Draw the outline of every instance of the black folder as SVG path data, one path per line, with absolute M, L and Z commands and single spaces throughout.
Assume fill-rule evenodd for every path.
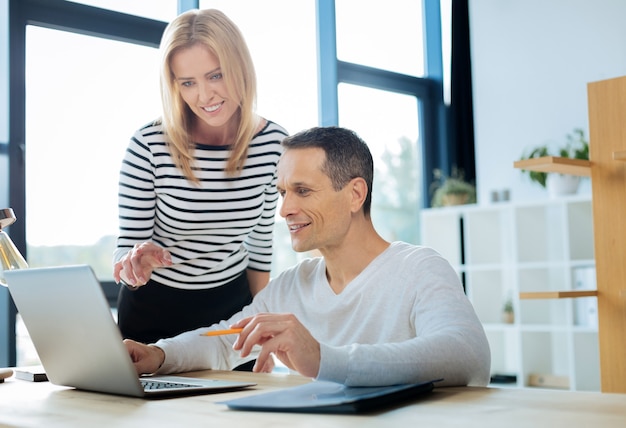
M 441 380 L 434 380 L 421 383 L 371 387 L 349 387 L 338 383 L 323 381 L 316 381 L 298 386 L 221 402 L 234 410 L 307 413 L 364 413 L 376 411 L 390 406 L 397 405 L 421 396 L 432 391 L 434 387 L 434 383 Z

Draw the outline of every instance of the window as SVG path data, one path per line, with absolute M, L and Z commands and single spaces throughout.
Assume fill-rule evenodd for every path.
M 62 1 L 9 0 L 13 33 L 11 37 L 10 91 L 0 91 L 0 99 L 10 105 L 0 123 L 11 123 L 11 146 L 0 141 L 0 168 L 7 164 L 9 180 L 0 181 L 0 199 L 7 199 L 18 215 L 18 222 L 12 227 L 11 236 L 19 248 L 26 248 L 30 265 L 86 263 L 93 265 L 105 286 L 112 285 L 110 261 L 117 233 L 117 175 L 122 154 L 134 130 L 159 115 L 157 48 L 165 23 L 177 15 L 177 3 L 170 0 L 108 0 Z M 386 239 L 419 242 L 417 212 L 424 197 L 420 164 L 433 154 L 422 150 L 426 141 L 436 145 L 431 129 L 436 101 L 424 99 L 432 83 L 424 76 L 422 28 L 422 4 L 436 4 L 438 0 L 407 1 L 391 0 L 383 5 L 372 0 L 281 0 L 201 0 L 200 8 L 220 8 L 238 24 L 247 40 L 258 73 L 258 114 L 277 122 L 293 133 L 321 123 L 317 113 L 319 95 L 317 70 L 316 7 L 336 5 L 338 58 L 345 64 L 363 65 L 386 73 L 373 73 L 356 68 L 357 78 L 332 83 L 338 92 L 333 108 L 339 103 L 339 124 L 356 130 L 371 146 L 377 167 L 372 214 L 376 225 Z M 286 227 L 277 216 L 274 274 L 295 263 L 300 256 L 292 251 Z M 0 366 L 15 365 L 15 324 L 0 324 Z M 0 21 L 0 41 L 8 47 L 8 22 Z M 0 293 L 0 312 L 13 311 L 10 301 Z M 25 142 L 24 170 L 17 142 Z M 102 14 L 91 6 L 122 12 Z M 320 46 L 320 50 L 334 50 L 334 46 Z M 26 90 L 20 83 L 23 74 Z M 345 67 L 339 74 L 345 77 Z
M 390 1 L 382 8 L 374 2 L 347 0 L 335 0 L 337 43 L 338 79 L 340 83 L 337 90 L 339 124 L 357 131 L 370 147 L 374 158 L 375 176 L 372 200 L 372 218 L 375 226 L 385 239 L 419 243 L 419 211 L 429 196 L 424 190 L 424 170 L 424 145 L 433 141 L 433 122 L 424 118 L 433 118 L 432 83 L 423 77 L 425 58 L 422 23 L 422 2 Z
M 111 261 L 117 234 L 117 183 L 121 160 L 129 140 L 136 129 L 160 116 L 160 101 L 158 81 L 159 60 L 158 49 L 39 27 L 28 26 L 26 37 L 26 153 L 26 229 L 28 262 L 32 267 L 71 264 L 90 264 L 101 280 L 112 281 Z
M 317 48 L 315 34 L 315 0 L 266 0 L 262 1 L 248 0 L 201 0 L 199 8 L 215 8 L 221 10 L 235 22 L 243 34 L 253 59 L 257 76 L 257 110 L 259 114 L 282 125 L 291 134 L 317 125 L 317 89 L 316 56 Z
M 347 84 L 339 84 L 339 125 L 355 130 L 363 138 L 370 148 L 374 161 L 375 170 L 372 199 L 372 218 L 374 225 L 383 238 L 391 241 L 400 240 L 416 244 L 420 243 L 418 222 L 421 197 L 420 151 L 418 117 L 418 103 L 416 97 L 412 96 Z
M 337 56 L 339 60 L 418 77 L 424 76 L 424 51 L 423 46 L 422 1 L 388 0 L 383 3 L 371 0 L 335 0 L 337 39 Z
M 291 134 L 317 125 L 317 93 L 315 21 L 315 0 L 267 0 L 263 1 L 239 0 L 201 0 L 199 8 L 215 8 L 221 10 L 235 22 L 242 32 L 250 50 L 255 66 L 258 86 L 257 101 L 257 111 L 261 116 L 279 123 Z M 271 276 L 275 276 L 305 256 L 294 252 L 291 247 L 291 239 L 283 218 L 279 215 L 277 210 L 274 234 L 274 251 Z
M 28 25 L 26 41 L 26 228 L 27 255 L 31 267 L 82 263 L 91 264 L 101 281 L 112 281 L 111 257 L 117 234 L 117 181 L 121 158 L 133 132 L 161 114 L 158 82 L 159 58 L 155 48 Z M 315 63 L 314 2 L 309 0 L 307 9 L 288 0 L 271 0 L 270 4 L 244 1 L 208 2 L 200 7 L 214 7 L 222 10 L 237 23 L 247 39 L 258 75 L 258 113 L 282 125 L 291 133 L 315 125 L 317 121 Z M 280 272 L 298 260 L 291 249 L 288 232 L 281 219 L 277 218 L 277 242 L 288 245 L 277 245 L 273 272 Z M 107 6 L 140 16 L 148 4 L 127 9 L 127 2 L 94 1 L 85 2 L 100 7 Z M 169 4 L 149 4 L 153 16 L 166 16 L 176 9 Z M 270 6 L 300 18 L 286 21 L 283 14 L 268 14 L 266 19 L 258 19 Z M 290 34 L 289 43 L 283 43 L 285 34 Z
M 177 14 L 177 2 L 170 0 L 134 0 L 130 1 L 126 0 L 72 0 L 72 2 L 120 12 L 144 17 L 167 22 L 174 18 Z

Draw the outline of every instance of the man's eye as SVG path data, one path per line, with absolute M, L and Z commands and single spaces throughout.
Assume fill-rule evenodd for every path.
M 307 194 L 311 191 L 309 189 L 305 188 L 299 188 L 298 190 L 297 188 L 297 193 L 302 196 Z

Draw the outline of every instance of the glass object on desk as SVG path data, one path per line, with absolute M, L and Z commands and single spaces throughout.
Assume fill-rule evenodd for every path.
M 29 267 L 27 263 L 17 248 L 12 241 L 7 233 L 2 230 L 15 222 L 16 220 L 15 214 L 11 208 L 8 208 L 0 210 L 0 264 L 1 268 L 0 273 L 0 285 L 6 286 L 6 282 L 4 278 L 3 272 L 7 270 L 21 269 Z

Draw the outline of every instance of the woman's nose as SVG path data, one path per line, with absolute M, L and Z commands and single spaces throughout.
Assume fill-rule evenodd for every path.
M 201 103 L 207 103 L 212 99 L 213 95 L 213 90 L 212 90 L 210 85 L 202 83 L 198 85 L 198 98 Z

